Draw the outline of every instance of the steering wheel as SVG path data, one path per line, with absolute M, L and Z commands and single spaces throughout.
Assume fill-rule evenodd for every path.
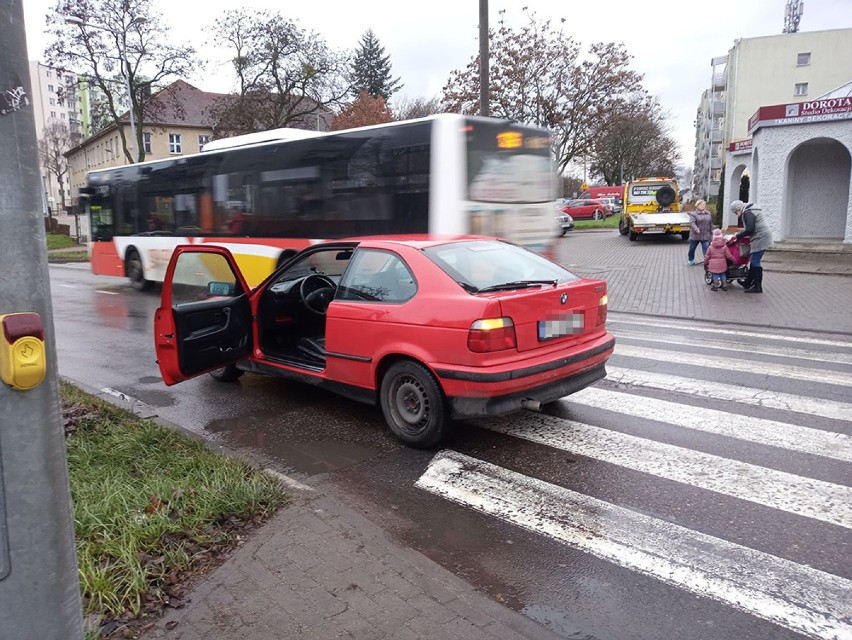
M 303 279 L 299 287 L 300 298 L 305 307 L 311 312 L 317 315 L 324 316 L 330 303 L 333 299 L 336 287 L 335 283 L 329 277 L 318 275 L 309 275 Z

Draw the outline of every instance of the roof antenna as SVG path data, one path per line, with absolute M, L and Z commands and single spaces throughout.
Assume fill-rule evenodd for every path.
M 799 31 L 799 23 L 802 15 L 804 2 L 803 0 L 788 0 L 785 9 L 785 17 L 783 33 L 795 33 Z

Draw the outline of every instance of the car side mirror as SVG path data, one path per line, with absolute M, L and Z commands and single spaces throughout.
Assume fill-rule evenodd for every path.
M 229 282 L 212 281 L 208 283 L 208 294 L 212 297 L 225 297 L 234 295 L 234 284 Z

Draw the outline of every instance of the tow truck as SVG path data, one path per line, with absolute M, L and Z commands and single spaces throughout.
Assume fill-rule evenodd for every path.
M 680 234 L 684 240 L 688 240 L 690 229 L 690 219 L 688 214 L 681 211 L 680 206 L 677 181 L 673 178 L 661 177 L 645 177 L 627 182 L 624 187 L 623 209 L 619 223 L 619 232 L 623 235 L 627 235 L 631 241 L 635 241 L 641 234 Z

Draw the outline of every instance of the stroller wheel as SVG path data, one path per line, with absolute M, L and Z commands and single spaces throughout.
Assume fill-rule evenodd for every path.
M 713 284 L 712 283 L 712 275 L 710 271 L 706 270 L 705 269 L 704 276 L 704 280 L 707 285 Z
M 736 281 L 742 286 L 745 287 L 747 286 L 747 282 L 746 278 L 741 278 Z

